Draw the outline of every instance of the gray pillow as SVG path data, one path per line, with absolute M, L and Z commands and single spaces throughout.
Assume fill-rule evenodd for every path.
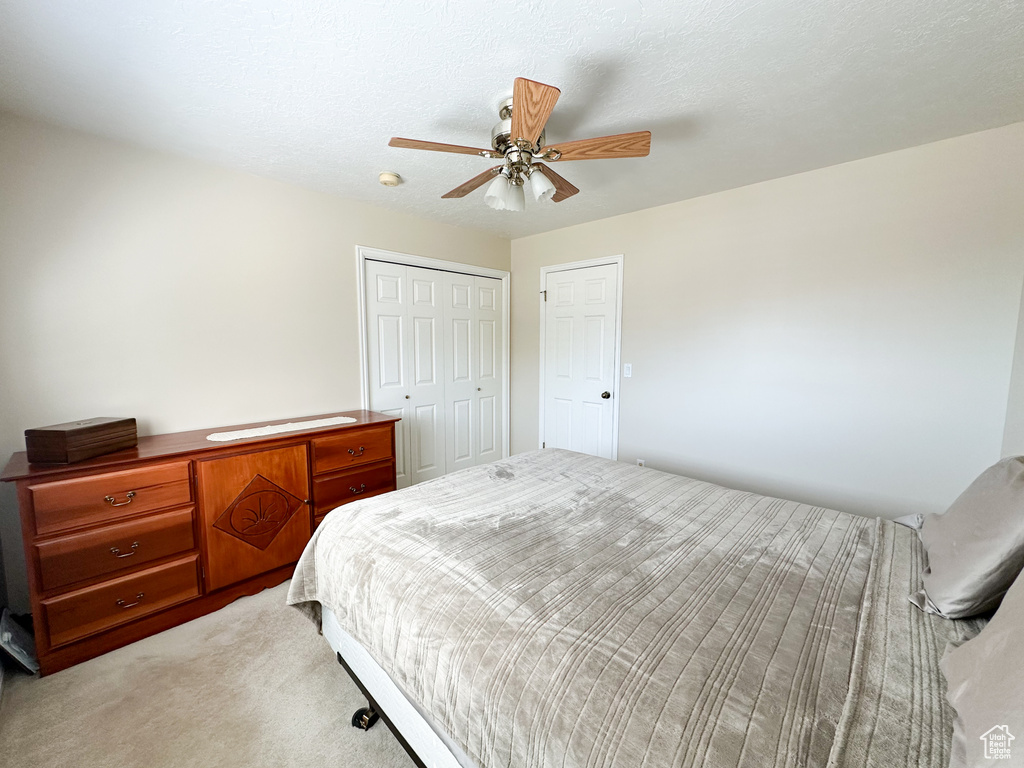
M 1002 460 L 983 472 L 954 502 L 943 515 L 926 515 L 918 534 L 927 553 L 927 566 L 922 573 L 924 590 L 911 596 L 911 602 L 924 610 L 950 618 L 962 618 L 982 614 L 996 608 L 1006 591 L 1024 567 L 1024 457 L 1013 457 Z
M 1024 634 L 1024 575 L 1016 580 L 993 618 L 977 637 L 946 653 L 940 663 L 947 682 L 947 698 L 956 711 L 950 768 L 974 768 L 978 766 L 1024 766 L 1024 666 L 1021 662 L 1021 638 Z M 1008 751 L 995 754 L 1004 748 Z

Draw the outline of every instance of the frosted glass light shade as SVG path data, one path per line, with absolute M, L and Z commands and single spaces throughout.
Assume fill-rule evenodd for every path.
M 508 197 L 510 184 L 504 175 L 498 175 L 488 186 L 484 196 L 484 200 L 487 205 L 496 210 L 503 210 L 507 207 L 506 202 Z
M 506 209 L 512 211 L 523 211 L 525 208 L 525 197 L 523 185 L 510 185 L 505 202 Z
M 531 191 L 536 201 L 538 202 L 551 199 L 556 192 L 556 188 L 548 177 L 542 172 L 538 170 L 534 170 L 530 175 L 530 181 Z

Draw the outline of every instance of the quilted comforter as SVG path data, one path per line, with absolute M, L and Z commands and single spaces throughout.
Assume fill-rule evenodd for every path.
M 890 523 L 725 488 L 692 479 L 550 448 L 452 474 L 414 487 L 342 507 L 319 527 L 297 566 L 288 600 L 317 621 L 326 605 L 404 691 L 482 768 L 529 767 L 807 766 L 947 766 L 952 722 L 937 661 L 948 643 L 965 640 L 979 627 L 920 613 L 906 599 L 918 586 L 922 552 L 913 532 Z

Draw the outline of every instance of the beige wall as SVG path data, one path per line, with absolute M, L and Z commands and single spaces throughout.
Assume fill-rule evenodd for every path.
M 1005 428 L 1003 438 L 1002 452 L 1004 456 L 1024 454 L 1024 294 L 1022 294 L 1016 345 Z M 1024 211 L 1020 211 L 1019 215 L 1024 218 Z M 1024 244 L 1020 248 L 1024 251 Z
M 515 453 L 537 446 L 539 266 L 625 253 L 623 357 L 635 370 L 621 385 L 620 458 L 743 487 L 856 511 L 888 515 L 940 509 L 982 468 L 1003 453 L 1024 452 L 1024 332 L 1010 394 L 1024 267 L 1024 123 L 512 242 L 512 446 Z M 22 449 L 24 428 L 91 415 L 135 415 L 143 432 L 161 432 L 358 407 L 355 244 L 505 269 L 511 267 L 508 241 L 0 114 L 0 455 Z M 10 488 L 0 488 L 0 528 L 14 608 L 24 610 L 23 568 Z
M 0 461 L 24 447 L 23 429 L 97 415 L 135 416 L 143 434 L 313 414 L 360 407 L 359 352 L 355 248 L 357 244 L 508 270 L 510 249 L 508 241 L 180 158 L 160 154 L 0 114 Z M 0 524 L 13 603 L 20 610 L 24 576 L 11 490 L 6 486 L 0 497 Z
M 541 266 L 624 253 L 622 361 L 633 365 L 633 378 L 621 380 L 619 458 L 753 490 L 883 516 L 942 510 L 981 469 L 1001 457 L 1024 268 L 1024 123 L 514 241 L 512 245 L 512 450 L 517 453 L 538 446 L 539 270 Z M 1024 380 L 1015 396 L 1020 411 Z M 1024 451 L 1020 436 L 1011 450 Z

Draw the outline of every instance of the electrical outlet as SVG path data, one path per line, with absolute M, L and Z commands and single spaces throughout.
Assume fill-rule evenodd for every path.
M 631 363 L 624 363 L 624 370 L 623 374 L 625 378 L 630 378 L 632 375 L 632 367 Z
M 637 465 L 643 467 L 645 466 L 645 459 L 639 458 L 636 461 Z

